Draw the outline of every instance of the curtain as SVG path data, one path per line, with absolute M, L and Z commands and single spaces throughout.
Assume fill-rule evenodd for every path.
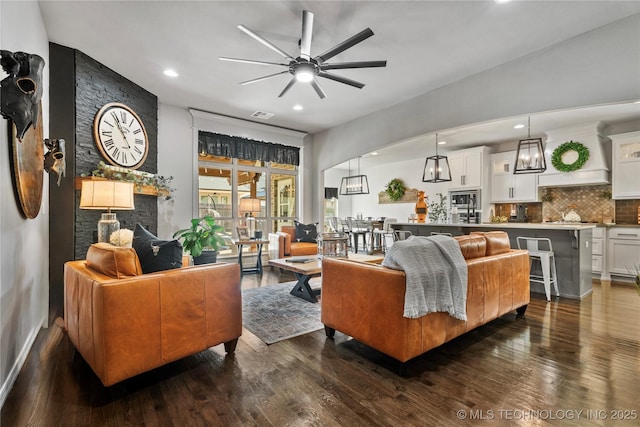
M 299 166 L 299 148 L 285 145 L 272 143 L 225 135 L 204 131 L 199 131 L 198 138 L 198 149 L 199 153 L 217 156 L 222 156 L 247 160 L 257 160 Z

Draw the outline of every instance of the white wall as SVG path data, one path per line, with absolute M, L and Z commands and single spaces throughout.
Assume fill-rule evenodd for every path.
M 0 406 L 4 402 L 24 362 L 40 328 L 46 325 L 48 318 L 48 264 L 49 252 L 48 177 L 45 172 L 43 202 L 38 216 L 34 219 L 24 219 L 13 193 L 13 182 L 10 170 L 10 142 L 8 138 L 8 120 L 0 119 L 0 215 Z M 34 53 L 43 57 L 46 63 L 43 76 L 43 96 L 42 100 L 44 137 L 49 137 L 49 92 L 48 39 L 37 2 L 12 2 L 0 1 L 0 47 L 4 50 Z M 6 74 L 0 70 L 0 79 L 6 78 Z
M 197 213 L 198 168 L 197 163 L 197 138 L 198 130 L 203 130 L 247 138 L 300 147 L 300 164 L 299 182 L 303 194 L 311 194 L 312 151 L 305 133 L 284 129 L 200 111 L 182 108 L 160 103 L 158 118 L 158 174 L 164 176 L 173 176 L 172 187 L 174 188 L 172 201 L 158 200 L 158 235 L 167 238 L 177 230 L 186 227 Z M 311 207 L 312 197 L 305 200 L 299 200 L 298 210 L 301 221 L 305 222 L 312 214 Z
M 630 17 L 578 36 L 558 44 L 469 77 L 383 110 L 313 135 L 314 154 L 314 167 L 313 186 L 315 195 L 313 203 L 314 221 L 322 217 L 323 170 L 388 145 L 431 132 L 509 117 L 553 110 L 619 102 L 628 102 L 640 98 L 640 86 L 638 78 L 640 71 L 640 38 L 637 33 L 640 26 L 640 13 Z M 383 178 L 388 180 L 396 176 L 396 172 L 388 171 Z M 417 168 L 414 173 L 421 176 L 421 169 Z

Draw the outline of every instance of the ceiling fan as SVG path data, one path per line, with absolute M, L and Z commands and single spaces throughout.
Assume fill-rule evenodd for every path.
M 300 47 L 300 53 L 299 57 L 294 57 L 243 25 L 237 25 L 240 30 L 284 57 L 289 63 L 279 63 L 235 58 L 219 57 L 220 60 L 261 65 L 284 66 L 287 70 L 242 82 L 240 84 L 245 85 L 261 81 L 287 73 L 291 74 L 292 78 L 279 95 L 281 98 L 297 81 L 310 83 L 320 98 L 325 98 L 326 94 L 315 77 L 322 77 L 352 86 L 361 89 L 365 84 L 327 72 L 329 70 L 380 67 L 386 67 L 387 60 L 332 63 L 325 62 L 333 57 L 374 35 L 371 29 L 367 28 L 323 53 L 311 58 L 311 44 L 313 29 L 313 13 L 305 10 L 302 17 L 302 35 L 299 43 Z

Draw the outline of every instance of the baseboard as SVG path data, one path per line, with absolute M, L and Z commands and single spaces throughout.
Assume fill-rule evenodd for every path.
M 6 380 L 0 389 L 0 409 L 2 409 L 6 399 L 14 384 L 26 360 L 38 334 L 40 329 L 41 321 L 37 327 L 32 330 L 12 367 Z

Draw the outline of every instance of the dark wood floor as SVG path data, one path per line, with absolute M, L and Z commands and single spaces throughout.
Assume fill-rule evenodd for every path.
M 640 424 L 640 297 L 631 286 L 594 284 L 594 293 L 581 302 L 563 299 L 548 303 L 535 294 L 524 319 L 508 314 L 410 362 L 408 377 L 398 377 L 392 372 L 393 362 L 379 353 L 337 332 L 335 341 L 329 340 L 319 331 L 267 346 L 245 329 L 233 357 L 226 357 L 221 345 L 105 389 L 70 343 L 59 320 L 47 330 L 42 330 L 1 412 L 1 426 L 286 426 L 440 426 L 475 425 L 482 419 L 489 425 L 609 425 L 636 426 Z M 262 276 L 250 275 L 243 278 L 243 287 L 262 286 L 294 278 L 267 268 Z

